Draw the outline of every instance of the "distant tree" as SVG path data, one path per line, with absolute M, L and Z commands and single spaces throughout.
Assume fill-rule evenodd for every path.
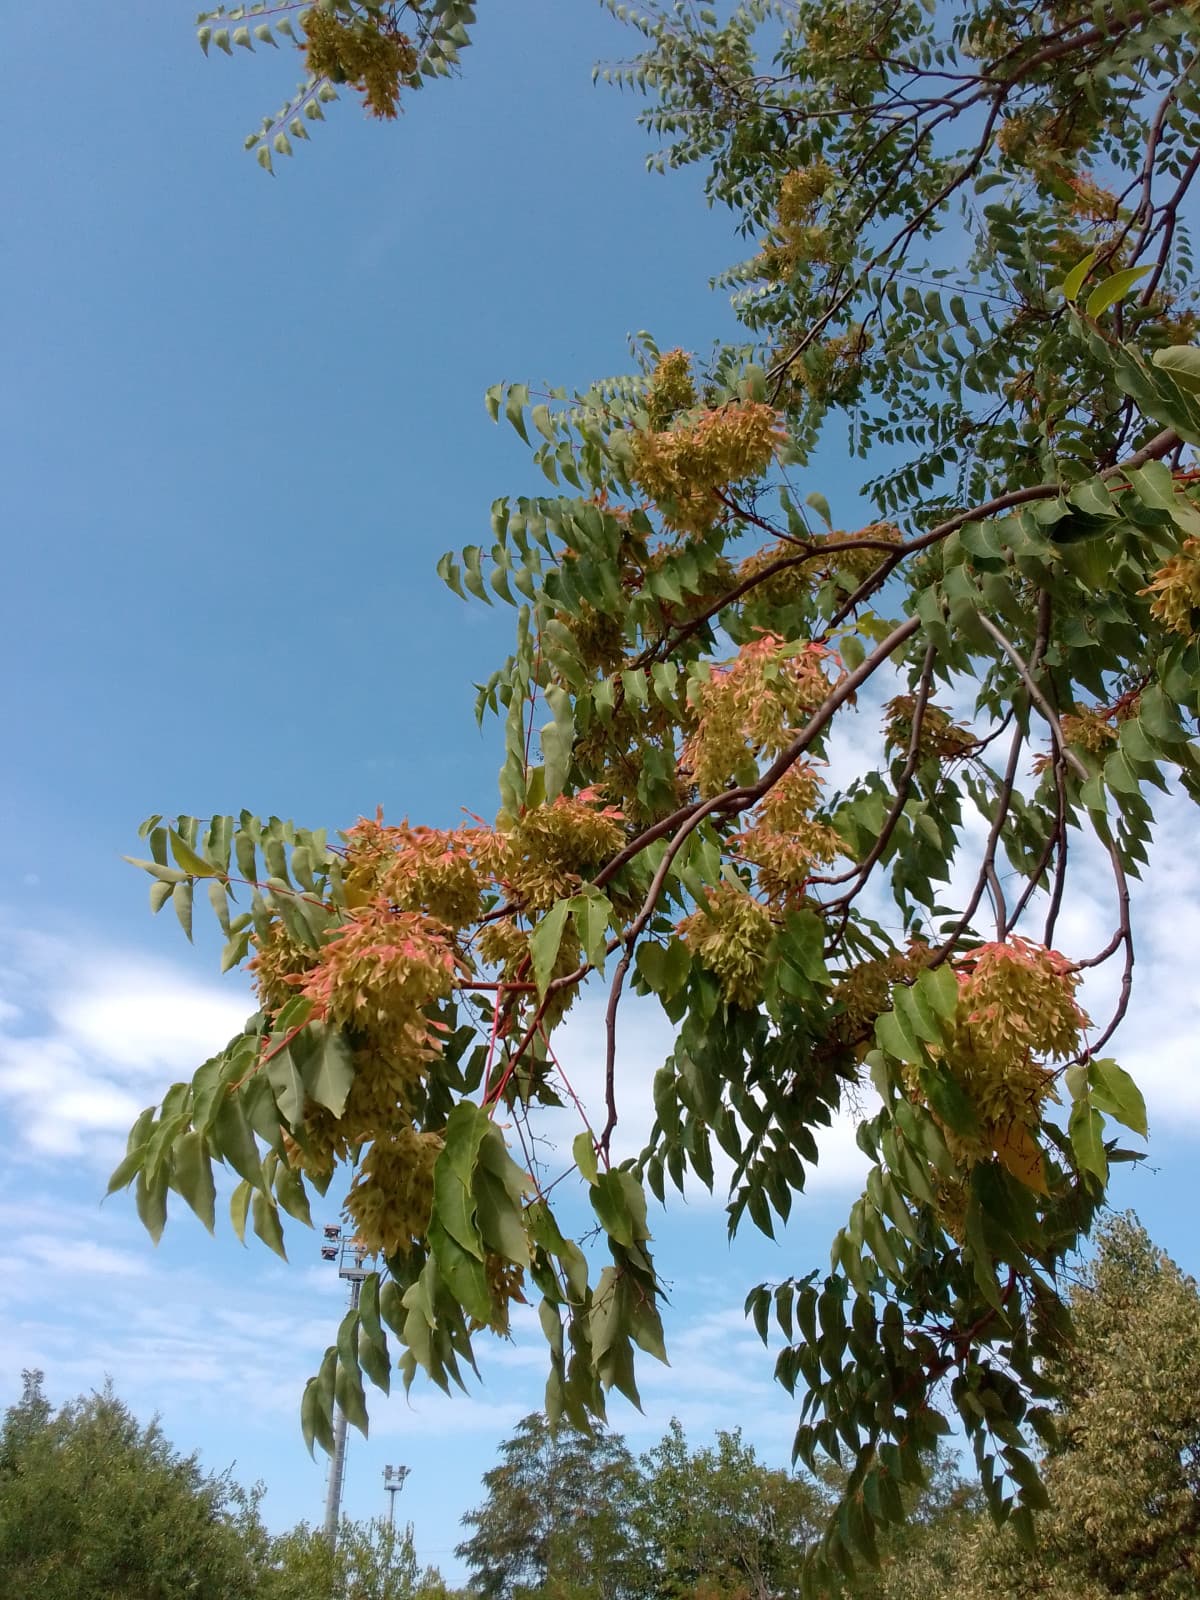
M 414 1545 L 412 1525 L 397 1530 L 381 1518 L 362 1523 L 343 1518 L 334 1550 L 320 1531 L 303 1522 L 274 1542 L 271 1554 L 272 1573 L 264 1584 L 263 1600 L 323 1600 L 328 1595 L 340 1600 L 450 1600 L 450 1593 L 436 1569 L 420 1569 Z
M 564 1426 L 554 1433 L 542 1414 L 525 1416 L 501 1449 L 501 1462 L 484 1475 L 485 1502 L 462 1519 L 475 1532 L 456 1549 L 470 1568 L 479 1594 L 490 1600 L 618 1600 L 635 1597 L 636 1550 L 628 1519 L 636 1494 L 637 1472 L 632 1456 L 619 1436 L 600 1430 L 590 1435 Z
M 739 1431 L 717 1433 L 715 1446 L 690 1451 L 680 1423 L 674 1419 L 661 1442 L 642 1457 L 634 1524 L 640 1540 L 646 1600 L 774 1600 L 799 1593 L 801 1560 L 827 1518 L 831 1497 L 817 1482 L 762 1465 Z
M 1011 1539 L 982 1533 L 966 1565 L 977 1573 L 962 1591 L 964 1600 L 1002 1592 L 1020 1600 L 1044 1595 L 1081 1600 L 1119 1595 L 1147 1600 L 1193 1600 L 1200 1591 L 1200 1291 L 1127 1215 L 1108 1223 L 1101 1236 L 1099 1254 L 1070 1299 L 1076 1337 L 1070 1354 L 1060 1361 L 1055 1376 L 1064 1396 L 1056 1441 L 1045 1466 L 1048 1507 L 1040 1522 L 1038 1552 L 1028 1555 Z
M 109 1388 L 53 1412 L 43 1393 L 41 1372 L 24 1372 L 22 1399 L 6 1412 L 0 1434 L 0 1594 L 10 1600 L 257 1600 L 268 1544 L 257 1509 L 258 1492 L 245 1493 L 227 1475 L 204 1474 L 195 1455 L 182 1456 L 167 1441 L 155 1420 L 144 1428 Z
M 52 1415 L 52 1408 L 44 1393 L 42 1386 L 44 1375 L 40 1370 L 25 1369 L 22 1373 L 22 1398 L 6 1411 L 3 1431 L 0 1435 L 0 1475 L 16 1471 L 19 1454 L 25 1445 L 45 1429 Z

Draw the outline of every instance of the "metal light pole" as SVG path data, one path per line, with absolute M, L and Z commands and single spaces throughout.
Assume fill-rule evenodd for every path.
M 400 1491 L 409 1473 L 409 1467 L 401 1465 L 397 1467 L 388 1466 L 384 1467 L 384 1483 L 385 1489 L 389 1496 L 389 1515 L 388 1522 L 389 1530 L 394 1530 L 394 1517 L 396 1496 Z
M 366 1275 L 363 1263 L 365 1251 L 359 1240 L 342 1238 L 342 1229 L 336 1225 L 325 1225 L 324 1230 L 325 1243 L 321 1247 L 322 1260 L 337 1261 L 339 1277 L 350 1282 L 350 1303 L 352 1308 L 358 1308 L 362 1282 Z M 340 1407 L 335 1407 L 333 1451 L 330 1466 L 324 1520 L 324 1537 L 332 1550 L 336 1545 L 340 1518 L 340 1508 L 344 1479 L 347 1433 L 347 1419 Z

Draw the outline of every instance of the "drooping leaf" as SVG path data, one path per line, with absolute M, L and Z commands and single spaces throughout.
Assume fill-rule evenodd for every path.
M 210 1233 L 214 1232 L 215 1212 L 215 1186 L 206 1138 L 202 1133 L 192 1130 L 182 1136 L 175 1145 L 173 1169 L 174 1185 Z
M 1091 1091 L 1091 1102 L 1099 1110 L 1113 1116 L 1125 1126 L 1144 1138 L 1148 1133 L 1145 1102 L 1141 1092 L 1130 1075 L 1112 1059 L 1092 1059 L 1088 1064 L 1088 1080 Z
M 564 930 L 571 905 L 570 900 L 559 900 L 539 920 L 530 939 L 530 948 L 534 977 L 539 995 L 544 995 L 551 978 L 558 956 Z

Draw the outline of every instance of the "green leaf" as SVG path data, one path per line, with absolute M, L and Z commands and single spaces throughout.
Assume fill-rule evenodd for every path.
M 188 874 L 184 871 L 155 862 L 129 856 L 123 856 L 126 862 L 145 871 L 165 885 L 173 885 L 187 881 Z
M 560 685 L 549 685 L 543 693 L 554 720 L 542 727 L 540 741 L 545 773 L 545 797 L 547 802 L 555 800 L 562 792 L 569 773 L 575 731 L 573 707 L 570 697 Z
M 176 1143 L 174 1153 L 173 1180 L 176 1188 L 210 1233 L 214 1232 L 215 1214 L 215 1188 L 207 1142 L 203 1134 L 193 1130 L 184 1134 Z
M 302 1070 L 304 1086 L 310 1099 L 329 1110 L 336 1117 L 341 1117 L 355 1076 L 352 1053 L 343 1032 L 337 1028 L 318 1022 L 310 1025 L 307 1031 L 316 1046 L 304 1060 Z
M 539 996 L 544 996 L 557 960 L 564 930 L 571 904 L 570 900 L 563 899 L 555 903 L 539 921 L 530 938 L 530 948 L 534 977 Z
M 839 648 L 842 659 L 848 670 L 853 671 L 857 669 L 866 658 L 866 647 L 857 634 L 849 633 L 842 637 Z
M 1181 346 L 1175 345 L 1156 351 L 1152 358 L 1153 364 L 1169 374 L 1181 388 L 1191 393 L 1200 393 L 1200 348 L 1193 346 Z
M 148 1180 L 144 1170 L 138 1172 L 135 1193 L 136 1206 L 139 1218 L 155 1243 L 159 1242 L 165 1224 L 167 1211 L 166 1203 L 167 1183 L 165 1170 L 160 1169 L 153 1180 Z
M 273 1024 L 273 1032 L 280 1034 L 288 1033 L 294 1028 L 301 1027 L 307 1022 L 313 1011 L 314 1002 L 306 996 L 294 995 L 292 999 L 286 1002 L 274 1017 Z
M 877 1017 L 874 1030 L 875 1037 L 882 1049 L 898 1060 L 911 1064 L 919 1064 L 925 1060 L 925 1053 L 904 1020 L 897 1011 L 889 1011 Z
M 1145 1139 L 1148 1135 L 1145 1103 L 1141 1092 L 1131 1076 L 1112 1059 L 1101 1059 L 1088 1062 L 1088 1080 L 1091 1087 L 1091 1101 L 1096 1108 L 1113 1116 L 1125 1126 Z
M 592 1205 L 597 1217 L 608 1236 L 626 1248 L 635 1245 L 634 1220 L 630 1210 L 627 1193 L 619 1181 L 623 1174 L 612 1170 L 598 1177 L 591 1189 Z
M 445 1130 L 443 1147 L 434 1166 L 434 1194 L 433 1217 L 461 1249 L 482 1262 L 485 1252 L 477 1223 L 473 1180 L 480 1147 L 491 1125 L 485 1111 L 468 1101 L 460 1101 L 450 1113 Z
M 501 1131 L 495 1122 L 489 1122 L 480 1146 L 476 1175 L 482 1170 L 487 1170 L 500 1181 L 507 1193 L 514 1202 L 523 1203 L 525 1198 L 536 1191 L 529 1175 L 511 1156 Z
M 527 1268 L 531 1263 L 524 1213 L 524 1201 L 534 1191 L 529 1175 L 511 1158 L 500 1129 L 491 1122 L 479 1147 L 479 1160 L 474 1173 L 474 1189 L 480 1233 L 486 1246 L 511 1262 Z
M 489 1322 L 494 1314 L 482 1256 L 464 1249 L 444 1227 L 435 1212 L 429 1231 L 429 1241 L 440 1277 L 467 1314 L 480 1322 Z
M 527 1268 L 530 1264 L 528 1241 L 523 1224 L 522 1205 L 513 1198 L 499 1177 L 481 1164 L 475 1175 L 475 1195 L 480 1233 L 486 1246 L 506 1260 Z
M 661 1318 L 652 1289 L 643 1289 L 642 1283 L 638 1282 L 633 1285 L 630 1297 L 629 1312 L 630 1333 L 640 1348 L 664 1364 L 669 1364 L 666 1350 Z
M 1095 1175 L 1102 1184 L 1107 1182 L 1108 1164 L 1103 1139 L 1103 1118 L 1100 1112 L 1093 1108 L 1090 1094 L 1082 1094 L 1073 1104 L 1070 1115 L 1068 1131 L 1073 1152 L 1080 1170 Z
M 901 984 L 892 989 L 893 1007 L 906 1035 L 928 1044 L 942 1044 L 943 1034 L 939 1020 L 922 991 Z
M 291 1216 L 311 1228 L 312 1221 L 308 1200 L 301 1174 L 284 1161 L 280 1161 L 276 1169 L 273 1187 L 278 1204 Z
M 361 1327 L 372 1342 L 386 1344 L 386 1337 L 381 1320 L 380 1301 L 381 1287 L 380 1276 L 376 1270 L 366 1274 L 360 1285 L 358 1309 Z
M 609 920 L 612 912 L 611 902 L 603 893 L 589 886 L 585 892 L 576 896 L 569 902 L 573 924 L 587 959 L 598 971 L 603 972 L 606 958 L 606 938 Z
M 509 388 L 504 407 L 506 417 L 526 445 L 530 443 L 523 417 L 523 409 L 528 403 L 528 390 L 524 384 L 514 384 Z
M 977 1285 L 989 1303 L 998 1311 L 1002 1309 L 1002 1300 L 991 1251 L 987 1241 L 984 1224 L 984 1213 L 977 1187 L 973 1180 L 966 1214 L 965 1225 L 967 1252 Z
M 333 1423 L 337 1361 L 336 1346 L 329 1346 L 326 1351 L 316 1377 L 310 1381 L 314 1392 L 313 1406 L 316 1425 L 315 1433 L 317 1439 L 328 1452 L 332 1453 L 334 1444 Z
M 1134 284 L 1151 270 L 1151 263 L 1139 266 L 1122 269 L 1100 283 L 1093 289 L 1086 303 L 1085 310 L 1088 317 L 1097 318 L 1114 303 L 1122 298 Z
M 245 1229 L 252 1192 L 251 1185 L 243 1179 L 235 1188 L 230 1197 L 230 1213 L 232 1226 L 240 1242 L 245 1244 Z
M 126 1155 L 116 1169 L 109 1181 L 106 1195 L 110 1195 L 119 1188 L 126 1187 L 135 1175 L 141 1164 L 141 1157 L 154 1126 L 156 1109 L 153 1105 L 141 1112 L 131 1128 L 127 1140 Z
M 278 1210 L 275 1204 L 261 1191 L 254 1191 L 252 1199 L 251 1212 L 253 1229 L 256 1235 L 286 1262 L 287 1258 Z
M 815 491 L 806 496 L 806 504 L 816 511 L 829 530 L 833 530 L 833 523 L 829 504 L 825 496 Z
M 360 1327 L 358 1349 L 358 1360 L 360 1368 L 371 1382 L 385 1394 L 390 1393 L 390 1361 L 386 1341 L 381 1344 L 369 1338 L 365 1328 Z
M 637 946 L 634 963 L 638 974 L 652 993 L 664 992 L 666 953 L 663 946 L 651 940 L 645 940 Z
M 1065 300 L 1074 301 L 1077 297 L 1089 272 L 1095 261 L 1098 253 L 1094 248 L 1079 262 L 1071 270 L 1064 279 L 1061 287 Z
M 165 882 L 155 882 L 150 885 L 149 892 L 149 902 L 152 914 L 157 914 L 172 897 L 172 885 Z
M 301 1403 L 301 1430 L 310 1455 L 314 1455 L 314 1444 L 319 1443 L 330 1454 L 333 1449 L 333 1434 L 328 1412 L 322 1410 L 318 1378 L 312 1377 L 307 1380 Z
M 111 1195 L 119 1189 L 127 1188 L 140 1171 L 144 1157 L 143 1147 L 139 1146 L 126 1154 L 110 1176 L 106 1190 L 106 1196 Z
M 291 1127 L 298 1128 L 302 1122 L 306 1092 L 304 1082 L 291 1046 L 278 1049 L 278 1042 L 272 1034 L 274 1053 L 266 1063 L 265 1070 L 279 1113 Z M 305 1046 L 297 1040 L 300 1052 Z
M 597 1154 L 593 1137 L 589 1130 L 584 1130 L 575 1136 L 572 1147 L 573 1158 L 581 1173 L 592 1185 L 596 1184 L 598 1180 Z
M 357 1428 L 366 1436 L 368 1432 L 368 1420 L 359 1362 L 359 1350 L 358 1337 L 359 1319 L 357 1310 L 352 1308 L 342 1319 L 337 1336 L 337 1366 L 334 1387 L 336 1401 L 349 1423 Z
M 192 941 L 192 916 L 193 888 L 190 879 L 176 884 L 172 892 L 172 899 L 179 922 L 187 938 Z
M 959 989 L 957 977 L 947 962 L 936 969 L 922 971 L 913 986 L 927 1001 L 933 1012 L 944 1021 L 953 1021 L 957 1012 Z
M 264 1181 L 258 1148 L 240 1096 L 235 1092 L 226 1092 L 220 1099 L 213 1128 L 213 1134 L 219 1154 L 250 1186 L 260 1189 Z
M 952 1131 L 967 1139 L 979 1134 L 979 1119 L 974 1106 L 961 1085 L 948 1069 L 925 1067 L 920 1072 L 921 1086 L 930 1107 Z
M 180 868 L 192 878 L 208 878 L 220 876 L 219 870 L 193 850 L 176 830 L 172 829 L 168 834 L 171 852 Z

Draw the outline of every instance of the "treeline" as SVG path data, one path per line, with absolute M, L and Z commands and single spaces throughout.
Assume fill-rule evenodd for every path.
M 552 1432 L 540 1414 L 523 1419 L 484 1478 L 482 1503 L 463 1519 L 468 1533 L 457 1552 L 472 1576 L 468 1590 L 450 1590 L 436 1571 L 418 1566 L 411 1530 L 344 1523 L 336 1553 L 305 1523 L 283 1536 L 269 1535 L 258 1512 L 262 1489 L 243 1491 L 228 1474 L 207 1474 L 106 1390 L 52 1411 L 37 1373 L 26 1373 L 23 1397 L 6 1412 L 0 1434 L 0 1595 L 5 1600 L 506 1600 L 794 1600 L 804 1553 L 819 1536 L 844 1484 L 835 1464 L 816 1477 L 765 1466 L 737 1431 L 693 1449 L 678 1422 L 640 1458 L 614 1433 Z M 1073 1329 L 1069 1359 L 1043 1376 L 1055 1400 L 1054 1440 L 1042 1465 L 1045 1491 L 1032 1549 L 1008 1527 L 996 1531 L 952 1448 L 930 1462 L 925 1486 L 907 1493 L 909 1521 L 877 1550 L 878 1564 L 848 1577 L 829 1600 L 1192 1600 L 1200 1594 L 1200 1293 L 1132 1219 L 1120 1218 L 1103 1230 L 1097 1257 L 1068 1294 Z
M 22 1397 L 5 1414 L 0 1434 L 0 1596 L 5 1600 L 333 1600 L 449 1600 L 450 1593 L 436 1571 L 419 1569 L 410 1528 L 391 1530 L 382 1519 L 362 1525 L 344 1521 L 334 1553 L 318 1530 L 303 1523 L 282 1536 L 271 1536 L 260 1517 L 261 1485 L 246 1491 L 228 1474 L 204 1473 L 196 1456 L 178 1453 L 154 1421 L 144 1427 L 110 1388 L 79 1399 L 55 1412 L 44 1395 L 41 1372 L 25 1372 Z

